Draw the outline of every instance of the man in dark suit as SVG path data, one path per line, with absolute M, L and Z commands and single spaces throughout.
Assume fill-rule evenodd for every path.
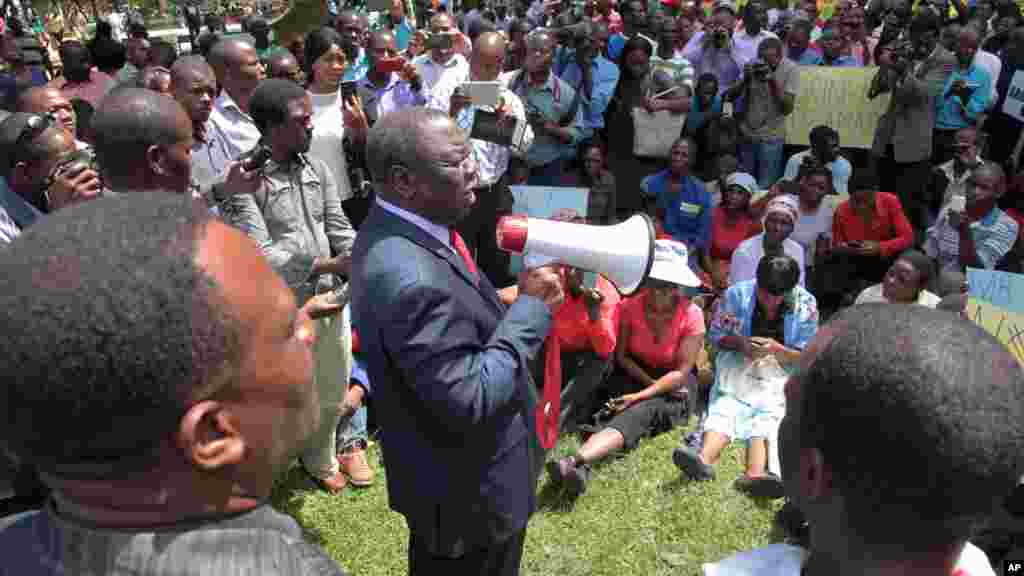
M 368 139 L 367 156 L 378 194 L 353 250 L 353 305 L 378 411 L 391 507 L 405 516 L 410 529 L 409 560 L 411 574 L 518 575 L 526 524 L 535 507 L 535 487 L 543 455 L 537 442 L 534 415 L 535 395 L 528 365 L 540 349 L 563 295 L 559 276 L 548 267 L 528 271 L 519 278 L 520 297 L 506 309 L 489 280 L 478 272 L 461 239 L 451 231 L 475 203 L 476 165 L 466 136 L 445 114 L 416 107 L 388 113 L 375 124 Z

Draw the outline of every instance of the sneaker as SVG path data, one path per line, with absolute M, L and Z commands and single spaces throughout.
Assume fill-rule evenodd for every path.
M 715 475 L 713 467 L 705 463 L 697 451 L 689 447 L 679 446 L 673 452 L 672 459 L 677 468 L 693 480 L 704 481 L 714 479 Z
M 547 472 L 553 483 L 567 488 L 573 497 L 577 497 L 585 493 L 587 484 L 591 473 L 589 466 L 576 466 L 572 457 L 565 457 L 559 460 L 548 462 L 546 466 Z
M 357 446 L 339 455 L 339 461 L 341 470 L 353 485 L 357 487 L 366 487 L 372 485 L 374 477 L 374 473 L 367 463 L 366 450 Z
M 754 477 L 743 475 L 736 479 L 734 485 L 737 490 L 754 498 L 761 499 L 779 499 L 784 497 L 784 490 L 782 481 L 778 476 L 769 472 L 763 475 Z

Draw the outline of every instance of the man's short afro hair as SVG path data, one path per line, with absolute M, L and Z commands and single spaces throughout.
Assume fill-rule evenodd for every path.
M 1024 370 L 1004 345 L 976 325 L 945 312 L 921 306 L 873 304 L 848 308 L 829 324 L 834 336 L 819 352 L 801 376 L 800 405 L 786 408 L 799 411 L 801 445 L 818 448 L 832 471 L 833 483 L 844 498 L 848 526 L 866 543 L 882 550 L 895 545 L 903 552 L 966 540 L 972 527 L 984 518 L 1015 487 L 1024 463 Z
M 173 442 L 180 419 L 191 404 L 235 385 L 241 353 L 238 322 L 212 278 L 196 265 L 195 255 L 211 219 L 206 209 L 176 195 L 164 193 L 137 193 L 117 198 L 102 198 L 46 216 L 0 253 L 0 325 L 7 326 L 8 336 L 0 341 L 0 364 L 7 370 L 0 398 L 6 411 L 0 430 L 0 441 L 42 470 L 66 478 L 122 478 L 145 472 L 159 462 L 161 447 Z

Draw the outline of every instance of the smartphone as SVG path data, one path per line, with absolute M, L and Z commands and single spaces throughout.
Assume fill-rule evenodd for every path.
M 340 82 L 340 89 L 343 100 L 347 101 L 356 95 L 358 82 L 353 80 Z
M 243 161 L 243 169 L 248 172 L 262 169 L 271 156 L 271 151 L 270 147 L 261 144 L 242 155 L 239 159 Z
M 465 81 L 460 86 L 462 92 L 468 96 L 472 101 L 474 105 L 481 106 L 488 106 L 493 108 L 497 108 L 500 100 L 499 95 L 500 83 L 495 81 L 489 82 Z
M 388 74 L 400 72 L 405 67 L 405 61 L 400 58 L 391 58 L 393 59 L 382 60 L 378 61 L 376 65 L 379 72 Z

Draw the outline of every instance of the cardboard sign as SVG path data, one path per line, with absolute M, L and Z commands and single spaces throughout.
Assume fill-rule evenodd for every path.
M 1017 70 L 1012 78 L 1003 106 L 1002 112 L 1014 118 L 1019 121 L 1024 121 L 1024 70 Z
M 509 186 L 514 198 L 512 213 L 525 214 L 530 217 L 537 218 L 551 218 L 561 211 L 572 210 L 579 216 L 585 217 L 588 203 L 589 189 L 583 188 L 530 186 Z M 523 256 L 513 254 L 511 258 L 510 269 L 514 275 L 522 268 Z M 543 261 L 531 261 L 531 266 L 543 265 Z
M 838 131 L 841 147 L 870 149 L 879 120 L 888 108 L 890 96 L 887 92 L 870 101 L 867 95 L 873 79 L 878 71 L 878 67 L 848 68 L 817 66 L 800 66 L 799 90 L 795 100 L 794 110 L 786 119 L 786 135 L 788 144 L 809 145 L 809 134 L 812 128 L 819 125 L 826 125 Z
M 967 313 L 969 318 L 997 338 L 1024 365 L 1024 275 L 988 270 L 968 268 L 967 275 L 969 290 L 968 294 Z

